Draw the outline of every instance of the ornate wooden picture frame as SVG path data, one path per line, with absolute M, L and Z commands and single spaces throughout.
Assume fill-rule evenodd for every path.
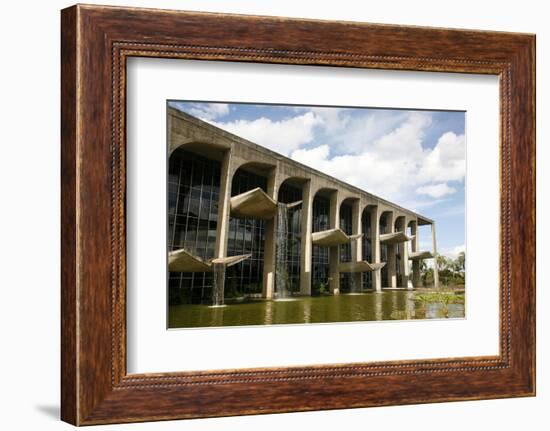
M 78 5 L 62 11 L 61 45 L 62 51 L 62 152 L 62 237 L 61 414 L 63 421 L 80 425 L 299 411 L 525 396 L 535 395 L 535 39 L 534 35 L 340 22 Z M 126 60 L 132 56 L 300 65 L 324 65 L 359 68 L 489 74 L 500 77 L 500 152 L 501 156 L 500 241 L 500 355 L 492 356 L 236 370 L 145 374 L 126 373 L 126 270 L 125 245 L 126 137 L 125 132 Z

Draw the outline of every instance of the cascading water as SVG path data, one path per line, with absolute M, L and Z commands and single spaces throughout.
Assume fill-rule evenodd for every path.
M 212 293 L 212 305 L 217 307 L 224 306 L 224 291 L 225 281 L 226 265 L 222 263 L 212 263 L 213 272 Z
M 278 203 L 277 220 L 276 245 L 276 261 L 275 282 L 277 297 L 277 299 L 287 299 L 290 295 L 288 288 L 288 271 L 287 267 L 288 245 L 288 208 L 286 204 L 282 203 Z

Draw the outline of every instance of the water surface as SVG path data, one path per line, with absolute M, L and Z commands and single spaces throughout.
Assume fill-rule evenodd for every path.
M 295 297 L 285 300 L 252 300 L 228 304 L 222 307 L 212 307 L 205 305 L 174 305 L 169 307 L 169 328 L 184 328 L 259 325 L 317 323 L 395 320 L 429 319 L 438 318 L 464 318 L 464 300 L 446 305 L 439 301 L 427 302 L 418 301 L 417 296 L 423 292 L 407 290 L 387 290 L 380 293 L 343 294 L 335 296 Z

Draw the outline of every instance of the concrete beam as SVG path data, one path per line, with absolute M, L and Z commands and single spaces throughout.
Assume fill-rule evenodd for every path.
M 397 231 L 399 232 L 395 232 L 383 234 L 380 235 L 380 242 L 384 244 L 397 244 L 406 242 L 412 240 L 413 238 L 402 231 Z
M 213 264 L 220 264 L 229 267 L 241 262 L 251 257 L 251 254 L 239 255 L 220 258 L 216 258 L 206 261 L 192 254 L 188 251 L 184 249 L 181 249 L 169 252 L 168 259 L 168 267 L 170 272 L 213 272 Z
M 363 234 L 353 235 L 346 235 L 344 231 L 339 228 L 334 229 L 330 229 L 323 231 L 312 233 L 311 238 L 313 245 L 326 246 L 332 247 L 350 243 L 353 240 L 358 240 Z
M 193 255 L 185 249 L 178 250 L 169 252 L 168 259 L 168 268 L 170 272 L 211 272 L 212 270 L 210 262 L 205 261 L 200 258 Z
M 434 257 L 433 253 L 430 251 L 420 251 L 416 252 L 414 251 L 410 253 L 409 254 L 409 260 L 415 261 L 416 260 L 420 260 L 432 258 Z
M 253 254 L 246 254 L 242 255 L 238 255 L 230 256 L 223 258 L 218 258 L 212 259 L 209 261 L 213 264 L 221 264 L 226 266 L 224 267 L 230 267 L 250 258 Z
M 379 270 L 387 264 L 385 262 L 379 263 L 370 263 L 366 261 L 360 261 L 358 262 L 346 262 L 340 263 L 339 268 L 339 272 L 347 272 L 355 274 L 359 273 L 360 274 L 364 272 L 370 272 Z
M 277 213 L 277 202 L 260 188 L 259 187 L 230 198 L 231 215 L 235 217 L 260 219 L 267 220 L 272 219 Z

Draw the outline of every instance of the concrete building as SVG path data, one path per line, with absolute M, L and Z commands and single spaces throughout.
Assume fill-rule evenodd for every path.
M 437 253 L 434 221 L 327 175 L 170 107 L 168 113 L 169 169 L 168 202 L 169 292 L 172 303 L 190 302 L 222 304 L 225 298 L 252 296 L 268 298 L 298 295 L 354 293 L 371 289 L 379 292 L 384 288 L 411 288 L 421 286 L 421 260 L 435 258 Z M 432 250 L 420 250 L 418 228 L 430 224 L 432 235 Z M 439 285 L 438 272 L 434 269 L 434 286 Z

